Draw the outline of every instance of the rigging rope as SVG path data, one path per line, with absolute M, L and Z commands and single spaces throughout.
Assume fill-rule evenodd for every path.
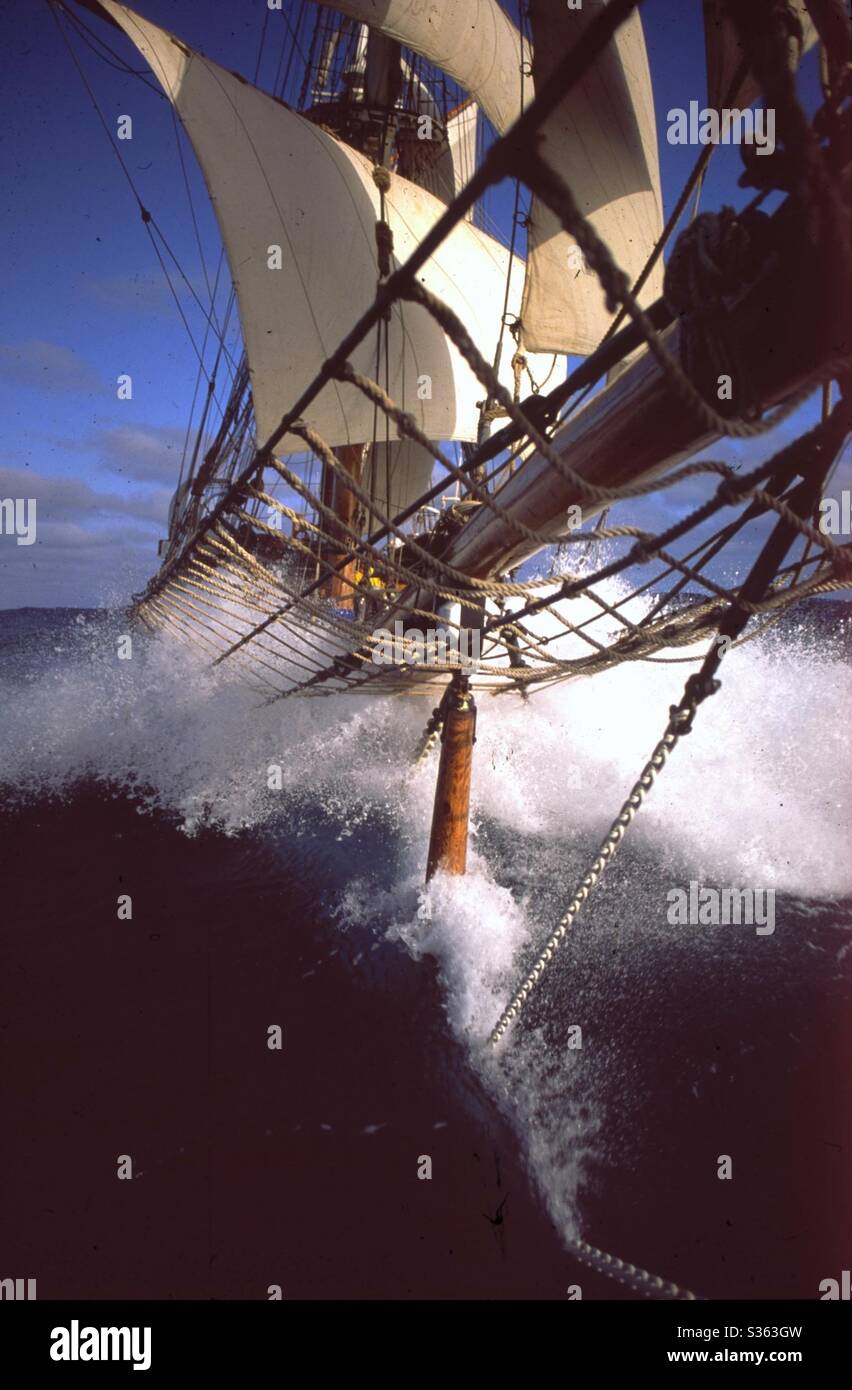
M 259 451 L 232 460 L 231 485 L 161 570 L 135 609 L 146 625 L 164 625 L 222 661 L 235 656 L 268 702 L 287 696 L 362 689 L 380 674 L 370 660 L 377 619 L 399 611 L 399 584 L 407 583 L 405 614 L 426 623 L 438 617 L 438 600 L 457 600 L 478 612 L 495 685 L 515 691 L 641 658 L 718 633 L 738 638 L 751 616 L 775 616 L 795 599 L 836 589 L 849 581 L 851 547 L 838 545 L 813 523 L 815 502 L 839 428 L 848 426 L 848 411 L 829 412 L 818 429 L 742 478 L 727 464 L 705 461 L 686 466 L 665 479 L 618 487 L 598 487 L 570 466 L 547 435 L 548 404 L 517 400 L 499 381 L 496 367 L 484 359 L 459 319 L 415 278 L 446 235 L 492 186 L 506 176 L 516 178 L 516 209 L 522 181 L 555 212 L 597 275 L 614 318 L 603 343 L 611 343 L 625 316 L 633 320 L 619 351 L 646 345 L 671 389 L 707 431 L 744 440 L 764 434 L 789 416 L 816 384 L 849 371 L 849 361 L 820 363 L 786 403 L 762 420 L 724 415 L 708 402 L 695 358 L 703 349 L 716 367 L 736 352 L 736 343 L 723 341 L 725 297 L 748 276 L 747 218 L 698 218 L 671 258 L 667 292 L 675 308 L 695 318 L 682 336 L 684 355 L 677 359 L 660 339 L 658 318 L 638 305 L 638 295 L 705 171 L 713 146 L 703 151 L 658 243 L 633 287 L 578 207 L 570 189 L 535 151 L 536 132 L 636 7 L 637 0 L 614 0 L 599 12 L 505 139 L 491 147 L 480 168 L 405 265 L 391 273 L 393 241 L 384 206 L 388 170 L 373 172 L 382 197 L 376 235 L 380 285 L 371 305 Z M 556 475 L 575 489 L 589 510 L 648 495 L 697 474 L 721 478 L 713 497 L 661 534 L 600 522 L 592 535 L 527 525 L 495 498 L 476 470 L 502 446 L 498 437 L 459 468 L 423 434 L 411 416 L 391 400 L 385 350 L 385 389 L 351 367 L 349 357 L 373 327 L 381 330 L 399 299 L 425 307 L 483 384 L 488 408 L 504 410 L 512 424 L 502 441 L 537 450 Z M 530 547 L 631 541 L 629 552 L 594 573 L 522 580 L 471 576 L 442 555 L 443 536 L 414 538 L 401 530 L 402 517 L 385 515 L 303 417 L 320 390 L 334 380 L 360 389 L 389 425 L 430 451 L 445 473 L 433 497 L 453 479 L 466 491 L 463 505 L 489 511 Z M 827 177 L 821 150 L 795 99 L 775 35 L 747 16 L 742 27 L 761 87 L 777 103 L 795 199 L 812 199 L 821 214 L 817 250 L 827 249 L 842 287 L 848 279 L 848 211 Z M 495 1046 L 520 1013 L 615 853 L 678 742 L 690 730 L 698 705 L 719 687 L 714 675 L 722 655 L 715 643 L 684 694 L 561 919 L 495 1026 L 489 1041 Z M 737 594 L 700 572 L 715 553 L 716 536 L 680 559 L 666 548 L 730 505 L 744 507 L 743 516 L 718 533 L 727 541 L 745 521 L 772 510 L 779 520 L 751 578 Z M 671 595 L 636 624 L 594 592 L 593 584 L 654 559 L 703 590 L 681 616 L 658 616 Z M 291 434 L 301 438 L 326 470 L 380 525 L 366 539 L 273 452 Z M 577 1239 L 568 1246 L 582 1262 L 644 1294 L 691 1299 L 690 1293 Z M 591 650 L 580 658 L 556 657 L 522 620 L 547 609 Z M 560 614 L 556 604 L 584 593 L 620 630 L 608 644 Z M 359 585 L 346 572 L 354 558 L 384 579 L 385 595 L 367 622 L 355 616 Z M 350 590 L 351 613 L 312 596 L 332 574 Z M 786 588 L 777 588 L 781 560 L 798 536 L 816 550 L 801 557 Z M 170 288 L 177 299 L 141 200 L 84 75 L 77 65 L 137 201 Z M 310 515 L 273 497 L 262 485 L 265 468 L 272 467 Z M 434 709 L 416 757 L 426 758 L 441 728 L 445 701 Z M 284 556 L 314 563 L 317 577 L 306 586 L 284 563 Z M 290 522 L 289 537 L 257 515 L 261 503 Z M 339 564 L 329 565 L 322 551 L 330 543 L 347 554 Z M 413 666 L 407 657 L 393 675 L 403 686 Z M 398 553 L 375 548 L 388 535 L 399 541 Z M 596 354 L 588 390 L 605 368 Z M 213 295 L 207 330 L 219 331 Z M 525 605 L 510 611 L 502 603 L 516 597 Z M 290 687 L 279 689 L 283 665 Z M 287 88 L 296 35 L 283 84 Z M 776 160 L 764 171 L 778 178 Z M 256 63 L 259 72 L 267 18 Z M 807 482 L 791 486 L 799 472 Z

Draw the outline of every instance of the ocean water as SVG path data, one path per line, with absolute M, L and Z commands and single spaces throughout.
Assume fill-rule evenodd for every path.
M 532 695 L 479 698 L 469 875 L 422 886 L 437 758 L 412 772 L 410 759 L 432 701 L 341 697 L 262 704 L 235 676 L 166 639 L 135 635 L 131 661 L 115 656 L 126 618 L 109 611 L 0 611 L 3 1112 L 7 1118 L 1 1200 L 5 1275 L 38 1278 L 40 1297 L 266 1298 L 274 1284 L 289 1298 L 566 1298 L 579 1285 L 585 1299 L 637 1296 L 579 1265 L 569 1247 L 578 1236 L 706 1298 L 817 1298 L 819 1282 L 848 1268 L 852 1244 L 849 1156 L 852 1139 L 852 894 L 849 700 L 852 608 L 834 602 L 810 604 L 725 659 L 722 690 L 702 708 L 520 1021 L 496 1053 L 485 1042 L 521 973 L 556 923 L 662 730 L 690 666 L 644 662 Z M 669 924 L 668 892 L 692 883 L 774 890 L 775 928 Z M 133 1181 L 117 1180 L 120 1155 L 131 1156 Z M 132 897 L 132 920 L 116 916 L 122 894 Z M 282 790 L 268 789 L 269 766 L 281 767 Z M 281 1050 L 266 1046 L 273 1025 L 283 1029 Z

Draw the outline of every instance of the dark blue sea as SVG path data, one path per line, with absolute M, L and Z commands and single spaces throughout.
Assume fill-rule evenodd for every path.
M 485 1042 L 519 975 L 558 920 L 655 742 L 692 666 L 640 663 L 532 695 L 479 698 L 470 873 L 422 885 L 436 763 L 410 770 L 430 699 L 288 699 L 267 706 L 230 671 L 209 669 L 196 652 L 130 630 L 121 612 L 29 609 L 0 611 L 0 814 L 3 1179 L 0 1207 L 4 1275 L 38 1277 L 38 1298 L 264 1299 L 275 1284 L 290 1299 L 565 1299 L 577 1285 L 588 1300 L 638 1296 L 578 1264 L 569 1245 L 578 1236 L 705 1298 L 819 1298 L 819 1283 L 848 1269 L 852 1243 L 852 863 L 850 859 L 850 604 L 823 601 L 804 606 L 724 661 L 722 690 L 703 707 L 516 1028 L 495 1055 Z M 671 924 L 668 894 L 693 884 L 772 891 L 773 931 L 742 924 Z M 132 658 L 118 659 L 119 637 L 130 632 Z

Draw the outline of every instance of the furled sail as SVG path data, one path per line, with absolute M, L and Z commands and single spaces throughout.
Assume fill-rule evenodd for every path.
M 707 75 L 707 98 L 709 107 L 720 109 L 727 100 L 732 108 L 749 107 L 760 95 L 759 85 L 749 71 L 736 92 L 729 96 L 730 89 L 743 58 L 743 51 L 735 27 L 725 13 L 722 0 L 704 0 L 704 25 Z M 791 65 L 795 67 L 818 37 L 804 0 L 787 0 L 787 4 L 801 28 L 802 40 L 792 36 L 790 47 Z
M 375 231 L 381 203 L 368 160 L 280 102 L 187 47 L 165 31 L 112 0 L 100 1 L 136 45 L 177 108 L 200 162 L 217 216 L 236 288 L 250 370 L 259 439 L 265 441 L 374 298 L 377 280 Z M 484 388 L 423 306 L 398 301 L 387 326 L 387 383 L 384 360 L 379 368 L 382 384 L 430 438 L 475 440 Z M 485 357 L 491 360 L 499 335 L 510 255 L 498 242 L 466 221 L 455 228 L 420 272 L 420 280 L 454 310 Z M 372 439 L 375 408 L 354 386 L 330 382 L 304 411 L 304 420 L 333 446 Z M 395 175 L 386 198 L 386 217 L 393 231 L 395 265 L 405 261 L 445 210 L 438 198 Z M 377 329 L 350 356 L 356 370 L 377 377 Z M 516 258 L 511 275 L 510 312 L 518 313 L 524 266 Z M 291 434 L 278 443 L 279 453 L 304 449 L 304 442 Z M 512 388 L 511 353 L 503 351 L 501 377 Z M 547 374 L 550 357 L 538 363 L 538 376 Z
M 634 12 L 584 78 L 567 95 L 543 127 L 542 154 L 571 189 L 579 205 L 632 281 L 638 277 L 662 230 L 662 205 L 652 89 L 641 20 Z M 497 0 L 450 0 L 441 4 L 420 4 L 407 0 L 335 0 L 334 8 L 389 35 L 438 65 L 473 97 L 501 135 L 513 124 L 535 91 L 606 1 L 586 0 L 581 9 L 568 9 L 564 0 L 531 0 L 532 55 Z M 530 350 L 586 354 L 594 349 L 611 321 L 596 276 L 586 269 L 575 243 L 540 200 L 533 199 L 530 217 L 529 256 L 522 312 L 524 345 Z M 662 263 L 649 278 L 639 302 L 650 303 L 662 293 Z M 522 79 L 522 62 L 531 58 L 533 78 Z
M 400 96 L 402 81 L 399 44 L 377 33 L 368 36 L 364 64 L 364 96 L 368 105 L 389 108 L 393 106 Z

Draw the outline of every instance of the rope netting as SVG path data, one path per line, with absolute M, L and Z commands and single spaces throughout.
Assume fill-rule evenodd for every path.
M 803 339 L 800 369 L 779 385 L 765 409 L 758 388 L 739 391 L 736 410 L 723 408 L 712 387 L 727 372 L 751 386 L 751 365 L 729 317 L 756 281 L 755 261 L 787 254 L 841 305 L 849 305 L 852 275 L 848 124 L 850 25 L 843 28 L 844 53 L 829 53 L 824 107 L 808 122 L 798 101 L 788 63 L 786 7 L 771 0 L 729 8 L 750 67 L 776 117 L 781 157 L 745 171 L 760 192 L 746 212 L 695 215 L 668 258 L 664 301 L 644 310 L 636 297 L 705 171 L 710 154 L 705 148 L 642 274 L 633 288 L 562 180 L 535 149 L 540 128 L 642 0 L 611 0 L 595 17 L 509 133 L 490 147 L 479 169 L 405 264 L 394 270 L 383 196 L 377 232 L 378 288 L 374 301 L 260 449 L 229 477 L 225 491 L 197 523 L 185 530 L 133 610 L 145 624 L 197 645 L 214 663 L 234 663 L 268 702 L 293 695 L 403 691 L 434 696 L 427 675 L 442 682 L 470 668 L 469 632 L 477 633 L 476 688 L 524 693 L 631 661 L 700 662 L 562 917 L 525 970 L 489 1037 L 496 1047 L 521 1014 L 703 700 L 719 688 L 714 676 L 728 646 L 756 637 L 796 602 L 852 587 L 852 545 L 839 543 L 819 525 L 820 502 L 852 422 L 851 362 L 836 327 Z M 513 393 L 507 390 L 458 317 L 417 279 L 418 272 L 485 190 L 509 177 L 547 205 L 579 247 L 615 318 L 598 351 L 548 395 L 519 396 L 525 363 L 516 352 Z M 483 387 L 481 421 L 506 420 L 499 433 L 462 453 L 435 445 L 381 385 L 351 365 L 353 350 L 383 324 L 397 301 L 417 302 L 453 344 Z M 623 388 L 642 348 L 670 403 L 692 422 L 693 450 L 674 448 L 629 480 L 602 484 L 572 465 L 571 434 L 594 387 L 620 363 L 625 369 L 597 403 Z M 331 382 L 362 392 L 387 438 L 410 440 L 435 459 L 429 491 L 394 516 L 382 509 L 365 477 L 370 444 L 335 449 L 303 419 L 312 401 Z M 745 473 L 724 460 L 681 461 L 713 439 L 750 440 L 770 435 L 822 385 L 820 421 Z M 566 1243 L 580 1262 L 645 1297 L 692 1299 L 693 1293 L 577 1239 Z M 692 508 L 663 530 L 646 530 L 623 518 L 639 501 L 687 484 Z M 744 582 L 725 583 L 707 573 L 728 546 L 768 521 L 771 527 Z M 583 527 L 555 503 L 544 525 L 532 525 L 519 479 L 548 477 L 556 500 L 570 498 Z M 464 536 L 492 526 L 503 558 L 465 566 Z M 426 727 L 418 756 L 434 748 L 444 720 L 440 704 Z M 770 219 L 757 206 L 773 190 L 786 198 Z M 521 565 L 545 551 L 547 572 L 523 573 Z M 305 447 L 297 458 L 276 449 L 294 435 Z M 713 638 L 698 657 L 669 654 Z M 381 192 L 391 176 L 379 166 L 373 175 Z M 609 476 L 630 478 L 627 464 Z
M 740 641 L 748 640 L 797 601 L 849 587 L 852 582 L 852 546 L 836 542 L 818 523 L 822 492 L 850 426 L 849 368 L 833 334 L 767 411 L 753 397 L 726 411 L 708 387 L 732 363 L 743 381 L 750 375 L 724 320 L 749 285 L 752 265 L 784 218 L 842 301 L 852 285 L 849 186 L 831 139 L 850 79 L 837 77 L 816 120 L 805 119 L 786 62 L 786 39 L 771 0 L 758 0 L 767 24 L 737 20 L 750 63 L 777 118 L 784 165 L 745 214 L 702 214 L 684 231 L 668 261 L 665 302 L 647 311 L 564 182 L 535 150 L 536 132 L 635 7 L 638 0 L 614 0 L 595 18 L 509 133 L 491 147 L 477 173 L 405 264 L 392 271 L 388 235 L 376 236 L 380 271 L 375 301 L 282 421 L 170 555 L 134 608 L 141 621 L 197 645 L 215 662 L 236 663 L 266 699 L 374 690 L 432 694 L 423 675 L 442 679 L 469 662 L 475 632 L 477 687 L 524 692 L 630 661 L 694 659 L 659 654 L 714 637 L 733 611 Z M 519 399 L 523 360 L 516 364 L 514 393 L 507 390 L 453 311 L 419 282 L 417 272 L 484 191 L 508 177 L 520 180 L 557 215 L 599 280 L 609 311 L 630 324 L 552 393 Z M 767 437 L 823 384 L 823 419 L 747 474 L 725 461 L 703 459 L 619 485 L 599 486 L 572 466 L 569 432 L 590 389 L 613 365 L 644 346 L 670 397 L 694 421 L 694 441 Z M 482 418 L 507 420 L 499 435 L 464 452 L 436 445 L 378 383 L 351 366 L 352 350 L 385 321 L 397 301 L 412 301 L 424 308 L 461 355 L 483 387 Z M 318 392 L 337 381 L 366 396 L 382 426 L 376 438 L 411 440 L 435 459 L 430 491 L 396 516 L 383 511 L 364 478 L 370 445 L 334 449 L 302 419 Z M 711 578 L 706 570 L 734 539 L 767 518 L 788 531 L 772 571 L 757 591 Z M 673 525 L 655 533 L 619 519 L 631 504 L 687 482 L 707 488 L 703 500 Z M 452 562 L 459 536 L 485 520 L 498 528 L 511 563 L 477 575 Z M 555 496 L 576 498 L 570 525 L 557 507 L 546 526 L 529 525 L 517 476 L 533 468 L 551 470 Z M 787 200 L 771 218 L 754 209 L 771 188 L 783 188 Z M 279 455 L 275 448 L 285 435 L 304 442 L 304 455 Z M 545 551 L 552 557 L 537 573 L 521 573 L 521 563 Z M 627 575 L 616 598 L 604 580 Z M 574 600 L 582 595 L 591 603 L 579 618 Z M 831 405 L 831 382 L 840 383 L 840 400 Z M 376 167 L 378 188 L 390 175 Z

